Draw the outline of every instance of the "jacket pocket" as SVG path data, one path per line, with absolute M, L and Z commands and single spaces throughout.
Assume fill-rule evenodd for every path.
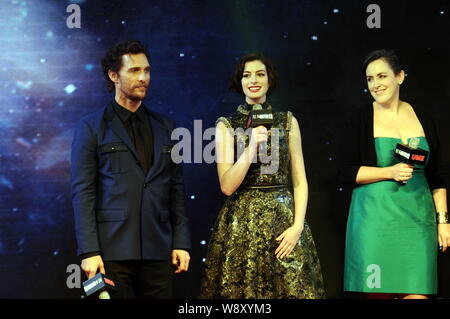
M 97 222 L 104 222 L 121 221 L 125 220 L 125 210 L 115 210 L 109 209 L 111 210 L 97 210 L 96 219 L 97 217 Z
M 162 147 L 162 153 L 165 154 L 169 154 L 169 155 L 171 154 L 172 146 L 173 145 L 169 145 L 165 144 Z
M 161 162 L 164 168 L 165 167 L 170 167 L 170 166 L 172 163 L 172 153 L 171 154 L 172 149 L 172 145 L 167 144 L 163 144 L 160 155 Z M 173 154 L 174 156 L 178 156 L 175 154 Z
M 125 143 L 108 143 L 110 144 L 105 144 L 100 146 L 101 150 L 101 153 L 107 153 L 124 152 L 128 151 L 127 147 Z
M 124 157 L 128 149 L 125 143 L 110 143 L 106 144 L 100 145 L 100 153 L 104 162 L 104 164 L 108 171 L 114 174 L 116 174 L 125 172 L 126 168 L 124 161 Z

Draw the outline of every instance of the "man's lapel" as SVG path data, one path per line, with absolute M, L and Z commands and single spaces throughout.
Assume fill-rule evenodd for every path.
M 153 134 L 153 164 L 150 169 L 147 175 L 146 179 L 149 179 L 151 175 L 155 172 L 160 164 L 161 155 L 163 142 L 165 133 L 167 129 L 163 125 L 163 124 L 158 121 L 153 114 L 153 112 L 148 109 L 149 119 L 151 123 Z
M 108 124 L 116 135 L 127 145 L 129 149 L 137 160 L 138 160 L 137 152 L 126 130 L 119 117 L 115 112 L 111 103 L 106 107 L 105 116 L 106 119 Z

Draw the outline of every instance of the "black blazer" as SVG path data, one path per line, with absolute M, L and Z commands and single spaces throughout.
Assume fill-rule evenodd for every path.
M 174 128 L 174 121 L 160 114 L 148 110 L 154 136 L 154 163 L 146 175 L 138 159 L 137 152 L 122 123 L 111 105 L 85 117 L 78 123 L 73 140 L 71 158 L 71 171 L 72 203 L 74 208 L 76 233 L 79 255 L 100 251 L 104 260 L 169 260 L 173 249 L 190 249 L 191 245 L 185 207 L 185 197 L 181 166 L 171 161 L 171 149 L 173 144 L 171 133 Z
M 344 183 L 356 184 L 356 178 L 358 171 L 361 166 L 368 166 L 377 167 L 377 161 L 374 140 L 373 116 L 374 118 L 373 108 L 372 104 L 367 104 L 358 110 L 351 116 L 347 128 L 347 135 L 343 143 L 343 149 L 342 156 L 344 156 L 343 166 L 340 171 L 339 180 Z M 430 147 L 430 154 L 428 164 L 425 170 L 426 177 L 431 190 L 441 188 L 446 188 L 446 176 L 444 168 L 441 162 L 441 154 L 437 130 L 433 120 L 421 107 L 413 105 L 413 108 L 423 128 Z

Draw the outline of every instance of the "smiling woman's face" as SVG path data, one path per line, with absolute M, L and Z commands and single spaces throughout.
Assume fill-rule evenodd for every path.
M 404 79 L 404 72 L 402 71 L 396 75 L 390 66 L 385 60 L 381 59 L 377 59 L 369 64 L 366 69 L 366 76 L 368 87 L 372 96 L 376 102 L 383 105 L 388 104 L 394 100 L 399 98 L 399 91 L 400 85 Z
M 266 95 L 269 88 L 269 81 L 267 72 L 266 67 L 260 60 L 255 60 L 245 63 L 244 69 L 241 81 L 243 91 L 246 97 L 246 102 L 250 104 L 260 104 L 266 102 Z

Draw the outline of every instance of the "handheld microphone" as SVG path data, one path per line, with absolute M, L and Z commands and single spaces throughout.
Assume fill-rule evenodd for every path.
M 92 295 L 98 295 L 98 299 L 111 299 L 109 293 L 110 292 L 115 292 L 117 289 L 115 284 L 112 280 L 107 278 L 101 273 L 97 273 L 95 276 L 89 279 L 83 283 L 83 288 L 85 292 L 88 297 Z
M 272 111 L 263 109 L 260 104 L 255 104 L 250 112 L 247 124 L 247 128 L 252 127 L 252 128 L 257 127 L 262 125 L 269 131 L 273 123 L 273 115 Z M 267 150 L 267 142 L 259 143 L 259 153 L 266 154 Z
M 394 152 L 395 156 L 401 160 L 404 163 L 412 165 L 419 164 L 425 164 L 429 154 L 429 152 L 418 147 L 421 140 L 415 137 L 410 139 L 408 145 L 401 144 L 397 144 Z M 406 180 L 401 183 L 406 184 Z

